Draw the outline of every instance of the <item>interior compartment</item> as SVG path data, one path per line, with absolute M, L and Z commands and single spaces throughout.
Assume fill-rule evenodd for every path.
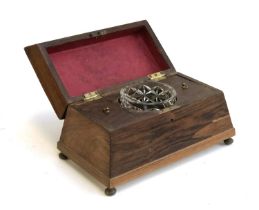
M 85 93 L 109 87 L 116 84 L 122 83 L 142 77 L 155 72 L 165 70 L 170 68 L 159 51 L 145 27 L 140 27 L 134 29 L 121 31 L 75 41 L 47 48 L 47 51 L 52 62 L 67 92 L 70 97 L 79 96 Z

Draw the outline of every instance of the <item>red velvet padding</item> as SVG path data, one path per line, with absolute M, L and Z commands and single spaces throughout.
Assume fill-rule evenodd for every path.
M 161 58 L 157 58 L 152 51 L 157 50 L 153 45 L 155 44 L 146 40 L 151 38 L 147 37 L 147 33 L 142 30 L 131 32 L 131 33 L 113 38 L 85 44 L 84 42 L 78 44 L 72 43 L 70 47 L 67 43 L 66 47 L 58 46 L 56 48 L 48 50 L 49 55 L 66 90 L 71 97 L 81 95 L 87 92 L 106 88 L 115 84 L 123 83 L 130 80 L 134 80 L 154 72 L 165 70 L 167 67 L 164 60 L 161 63 Z

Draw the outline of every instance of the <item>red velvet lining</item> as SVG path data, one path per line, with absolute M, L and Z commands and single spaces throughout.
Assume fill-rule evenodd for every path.
M 147 32 L 143 29 L 137 31 L 111 37 L 107 39 L 99 39 L 93 38 L 84 43 L 82 40 L 68 43 L 47 49 L 51 60 L 60 78 L 70 97 L 82 95 L 84 93 L 100 89 L 103 89 L 113 85 L 136 79 L 147 75 L 151 73 L 167 69 L 168 67 L 166 63 L 158 52 Z

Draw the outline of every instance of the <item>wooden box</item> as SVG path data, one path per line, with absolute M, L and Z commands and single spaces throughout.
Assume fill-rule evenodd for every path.
M 187 76 L 177 72 L 170 61 L 147 21 L 142 21 L 125 25 L 92 32 L 26 47 L 25 50 L 36 73 L 58 117 L 65 120 L 58 148 L 61 152 L 59 156 L 62 160 L 69 158 L 87 171 L 107 187 L 105 191 L 106 195 L 113 195 L 116 191 L 116 186 L 165 165 L 222 141 L 226 144 L 230 144 L 235 133 L 226 103 L 223 92 Z M 177 94 L 177 102 L 171 106 L 160 110 L 144 112 L 131 112 L 121 107 L 120 90 L 127 85 L 149 82 L 154 80 L 173 86 Z

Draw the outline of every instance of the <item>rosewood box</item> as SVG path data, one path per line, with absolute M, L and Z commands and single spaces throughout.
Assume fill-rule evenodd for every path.
M 70 159 L 75 162 L 107 187 L 104 192 L 108 195 L 113 195 L 116 191 L 115 187 L 130 180 L 191 154 L 207 148 L 222 141 L 226 144 L 230 144 L 234 141 L 230 138 L 235 134 L 223 92 L 219 90 L 176 71 L 147 21 L 142 21 L 133 23 L 33 45 L 25 48 L 28 57 L 59 119 L 65 119 L 58 147 L 61 152 L 58 156 L 62 159 Z

